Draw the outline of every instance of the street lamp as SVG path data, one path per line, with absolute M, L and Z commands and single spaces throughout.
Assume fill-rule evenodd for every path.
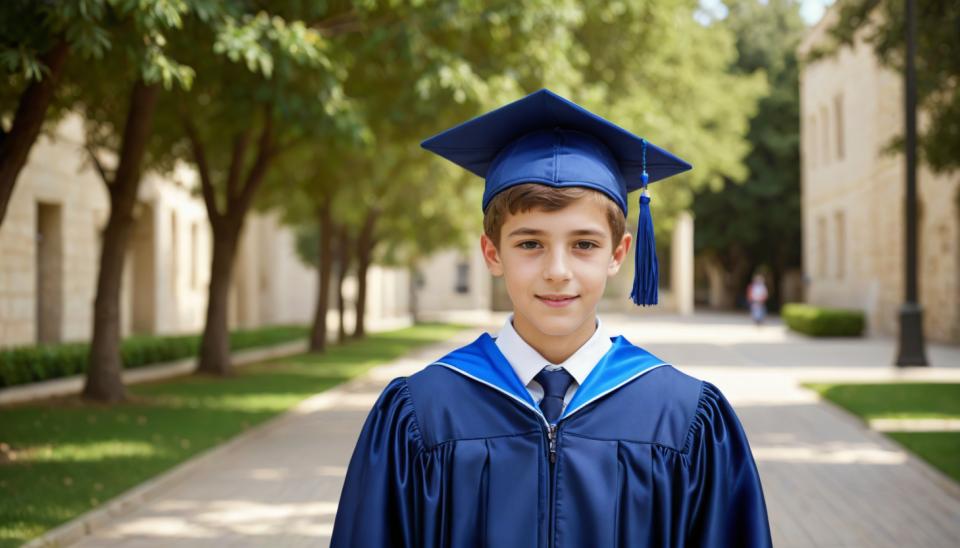
M 895 362 L 898 367 L 915 366 L 927 366 L 922 321 L 923 312 L 917 296 L 917 203 L 916 177 L 917 173 L 916 90 L 915 52 L 916 48 L 916 18 L 914 0 L 905 0 L 905 29 L 906 39 L 905 62 L 905 125 L 906 189 L 905 212 L 905 301 L 900 309 L 899 316 L 900 321 L 898 354 Z

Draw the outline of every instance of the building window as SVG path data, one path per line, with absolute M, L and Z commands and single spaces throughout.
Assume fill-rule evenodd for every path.
M 834 99 L 835 122 L 836 136 L 836 148 L 837 158 L 841 161 L 844 157 L 844 134 L 843 111 L 843 98 L 842 94 L 837 94 Z
M 459 294 L 465 294 L 469 292 L 469 262 L 462 260 L 456 264 L 456 278 L 455 291 Z
M 191 248 L 190 255 L 190 285 L 192 289 L 197 289 L 198 285 L 199 253 L 199 229 L 197 223 L 195 222 L 191 224 L 190 235 L 190 244 Z
M 821 127 L 820 127 L 822 140 L 821 147 L 822 152 L 821 163 L 826 165 L 830 160 L 830 146 L 829 139 L 830 133 L 828 112 L 826 107 L 821 107 L 820 119 Z
M 810 123 L 810 128 L 808 132 L 808 153 L 810 165 L 813 166 L 819 164 L 818 151 L 818 127 L 816 114 L 815 113 L 809 117 Z
M 179 256 L 178 225 L 176 212 L 172 211 L 170 217 L 170 285 L 172 297 L 176 298 L 178 293 L 179 261 Z
M 63 314 L 64 310 L 64 282 L 66 274 L 64 262 L 64 248 L 65 240 L 62 204 L 36 202 L 35 253 L 35 323 L 35 337 L 37 343 L 57 343 L 62 341 Z
M 828 242 L 827 225 L 827 220 L 825 216 L 820 216 L 817 221 L 817 247 L 816 251 L 817 261 L 817 271 L 818 277 L 823 278 L 827 276 L 827 262 L 828 258 L 827 251 Z
M 845 228 L 845 216 L 843 211 L 839 211 L 835 213 L 835 234 L 834 251 L 835 249 L 836 278 L 841 280 L 845 278 L 845 245 L 846 241 Z

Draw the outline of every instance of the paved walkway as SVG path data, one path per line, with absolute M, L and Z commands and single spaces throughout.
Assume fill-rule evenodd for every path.
M 960 488 L 842 411 L 823 403 L 797 383 L 805 379 L 864 380 L 920 379 L 934 381 L 960 381 L 960 347 L 930 347 L 929 356 L 937 367 L 899 371 L 890 366 L 894 350 L 891 342 L 882 340 L 814 341 L 791 335 L 778 325 L 756 328 L 735 316 L 709 315 L 687 319 L 648 315 L 638 319 L 605 315 L 607 325 L 689 373 L 716 383 L 734 404 L 745 425 L 756 456 L 766 494 L 776 546 L 780 548 L 837 547 L 960 547 Z M 363 419 L 384 384 L 393 377 L 411 373 L 447 350 L 476 336 L 471 332 L 374 370 L 368 376 L 304 402 L 295 411 L 194 466 L 139 507 L 96 528 L 94 535 L 74 545 L 86 547 L 324 546 L 328 543 L 345 466 Z

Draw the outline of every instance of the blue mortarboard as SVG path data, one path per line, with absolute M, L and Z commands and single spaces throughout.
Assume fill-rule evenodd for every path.
M 592 188 L 609 196 L 627 214 L 627 192 L 645 188 L 648 184 L 691 169 L 691 165 L 662 149 L 545 88 L 514 102 L 460 124 L 422 142 L 421 146 L 459 165 L 486 180 L 482 206 L 484 210 L 495 195 L 512 186 L 525 183 L 538 183 L 556 187 L 574 186 Z M 645 191 L 641 197 L 635 261 L 636 268 L 632 298 L 636 304 L 647 305 L 657 303 L 658 268 L 648 196 Z

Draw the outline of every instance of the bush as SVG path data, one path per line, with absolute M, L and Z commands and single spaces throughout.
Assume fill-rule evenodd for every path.
M 0 388 L 81 374 L 86 371 L 90 346 L 86 343 L 65 343 L 56 345 L 35 345 L 0 350 Z M 120 351 L 124 368 L 134 368 L 197 356 L 200 340 L 200 335 L 178 335 L 173 336 L 132 336 L 122 341 Z M 307 328 L 302 326 L 273 326 L 257 329 L 230 332 L 231 350 L 240 350 L 273 345 L 305 338 L 308 332 Z
M 817 337 L 854 337 L 862 335 L 865 325 L 865 319 L 862 311 L 818 307 L 804 304 L 790 303 L 783 306 L 781 313 L 782 317 L 789 328 L 798 332 Z

